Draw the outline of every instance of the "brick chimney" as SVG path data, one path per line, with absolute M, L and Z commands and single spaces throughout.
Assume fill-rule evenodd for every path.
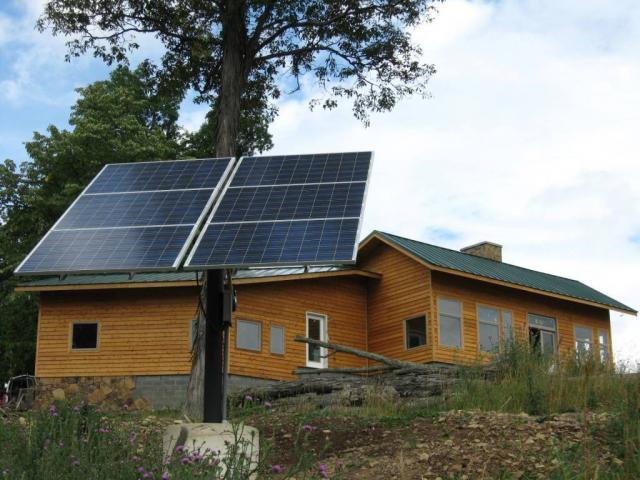
M 460 251 L 464 253 L 486 258 L 497 261 L 502 261 L 502 245 L 487 241 L 483 241 L 463 248 Z

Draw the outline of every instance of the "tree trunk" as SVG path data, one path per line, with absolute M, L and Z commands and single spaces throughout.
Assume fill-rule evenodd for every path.
M 246 40 L 246 5 L 244 1 L 232 0 L 226 0 L 223 12 L 223 33 L 222 77 L 216 105 L 216 114 L 215 151 L 217 157 L 231 157 L 236 155 L 237 143 L 240 121 L 240 102 L 246 82 L 247 63 L 245 58 Z M 207 304 L 206 293 L 207 289 L 206 274 L 203 278 L 200 308 L 198 312 L 198 331 L 192 355 L 192 368 L 187 391 L 186 413 L 193 421 L 203 418 L 204 404 L 204 367 L 205 363 L 206 317 L 203 311 L 203 306 Z M 223 348 L 228 348 L 226 340 Z

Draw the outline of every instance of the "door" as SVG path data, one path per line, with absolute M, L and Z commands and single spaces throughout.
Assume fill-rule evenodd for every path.
M 306 336 L 313 339 L 327 342 L 327 317 L 324 315 L 313 313 L 307 313 L 306 318 Z M 327 349 L 316 345 L 306 344 L 306 366 L 313 368 L 326 368 L 328 363 L 327 354 Z

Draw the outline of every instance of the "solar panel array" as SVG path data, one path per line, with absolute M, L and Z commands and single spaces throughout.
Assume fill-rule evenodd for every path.
M 150 162 L 106 165 L 17 269 L 16 274 L 61 274 L 73 272 L 136 271 L 174 270 L 178 268 L 191 241 L 231 169 L 232 158 L 218 159 Z
M 371 152 L 257 157 L 246 157 L 241 159 L 223 195 L 212 212 L 185 265 L 189 269 L 306 264 L 351 263 L 355 261 L 355 250 L 371 161 Z

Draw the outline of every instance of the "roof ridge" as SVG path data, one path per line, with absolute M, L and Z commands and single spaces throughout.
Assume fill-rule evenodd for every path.
M 450 248 L 444 247 L 398 235 L 385 232 L 376 229 L 375 232 L 388 236 L 395 237 L 429 246 L 443 250 L 450 251 L 462 255 L 474 257 L 476 259 L 480 259 L 484 261 L 492 262 L 499 265 L 507 265 L 516 268 L 540 274 L 552 276 L 560 279 L 572 281 L 580 284 L 589 288 L 593 288 L 580 281 L 573 278 L 558 275 L 518 265 L 506 262 L 491 259 L 463 252 Z

